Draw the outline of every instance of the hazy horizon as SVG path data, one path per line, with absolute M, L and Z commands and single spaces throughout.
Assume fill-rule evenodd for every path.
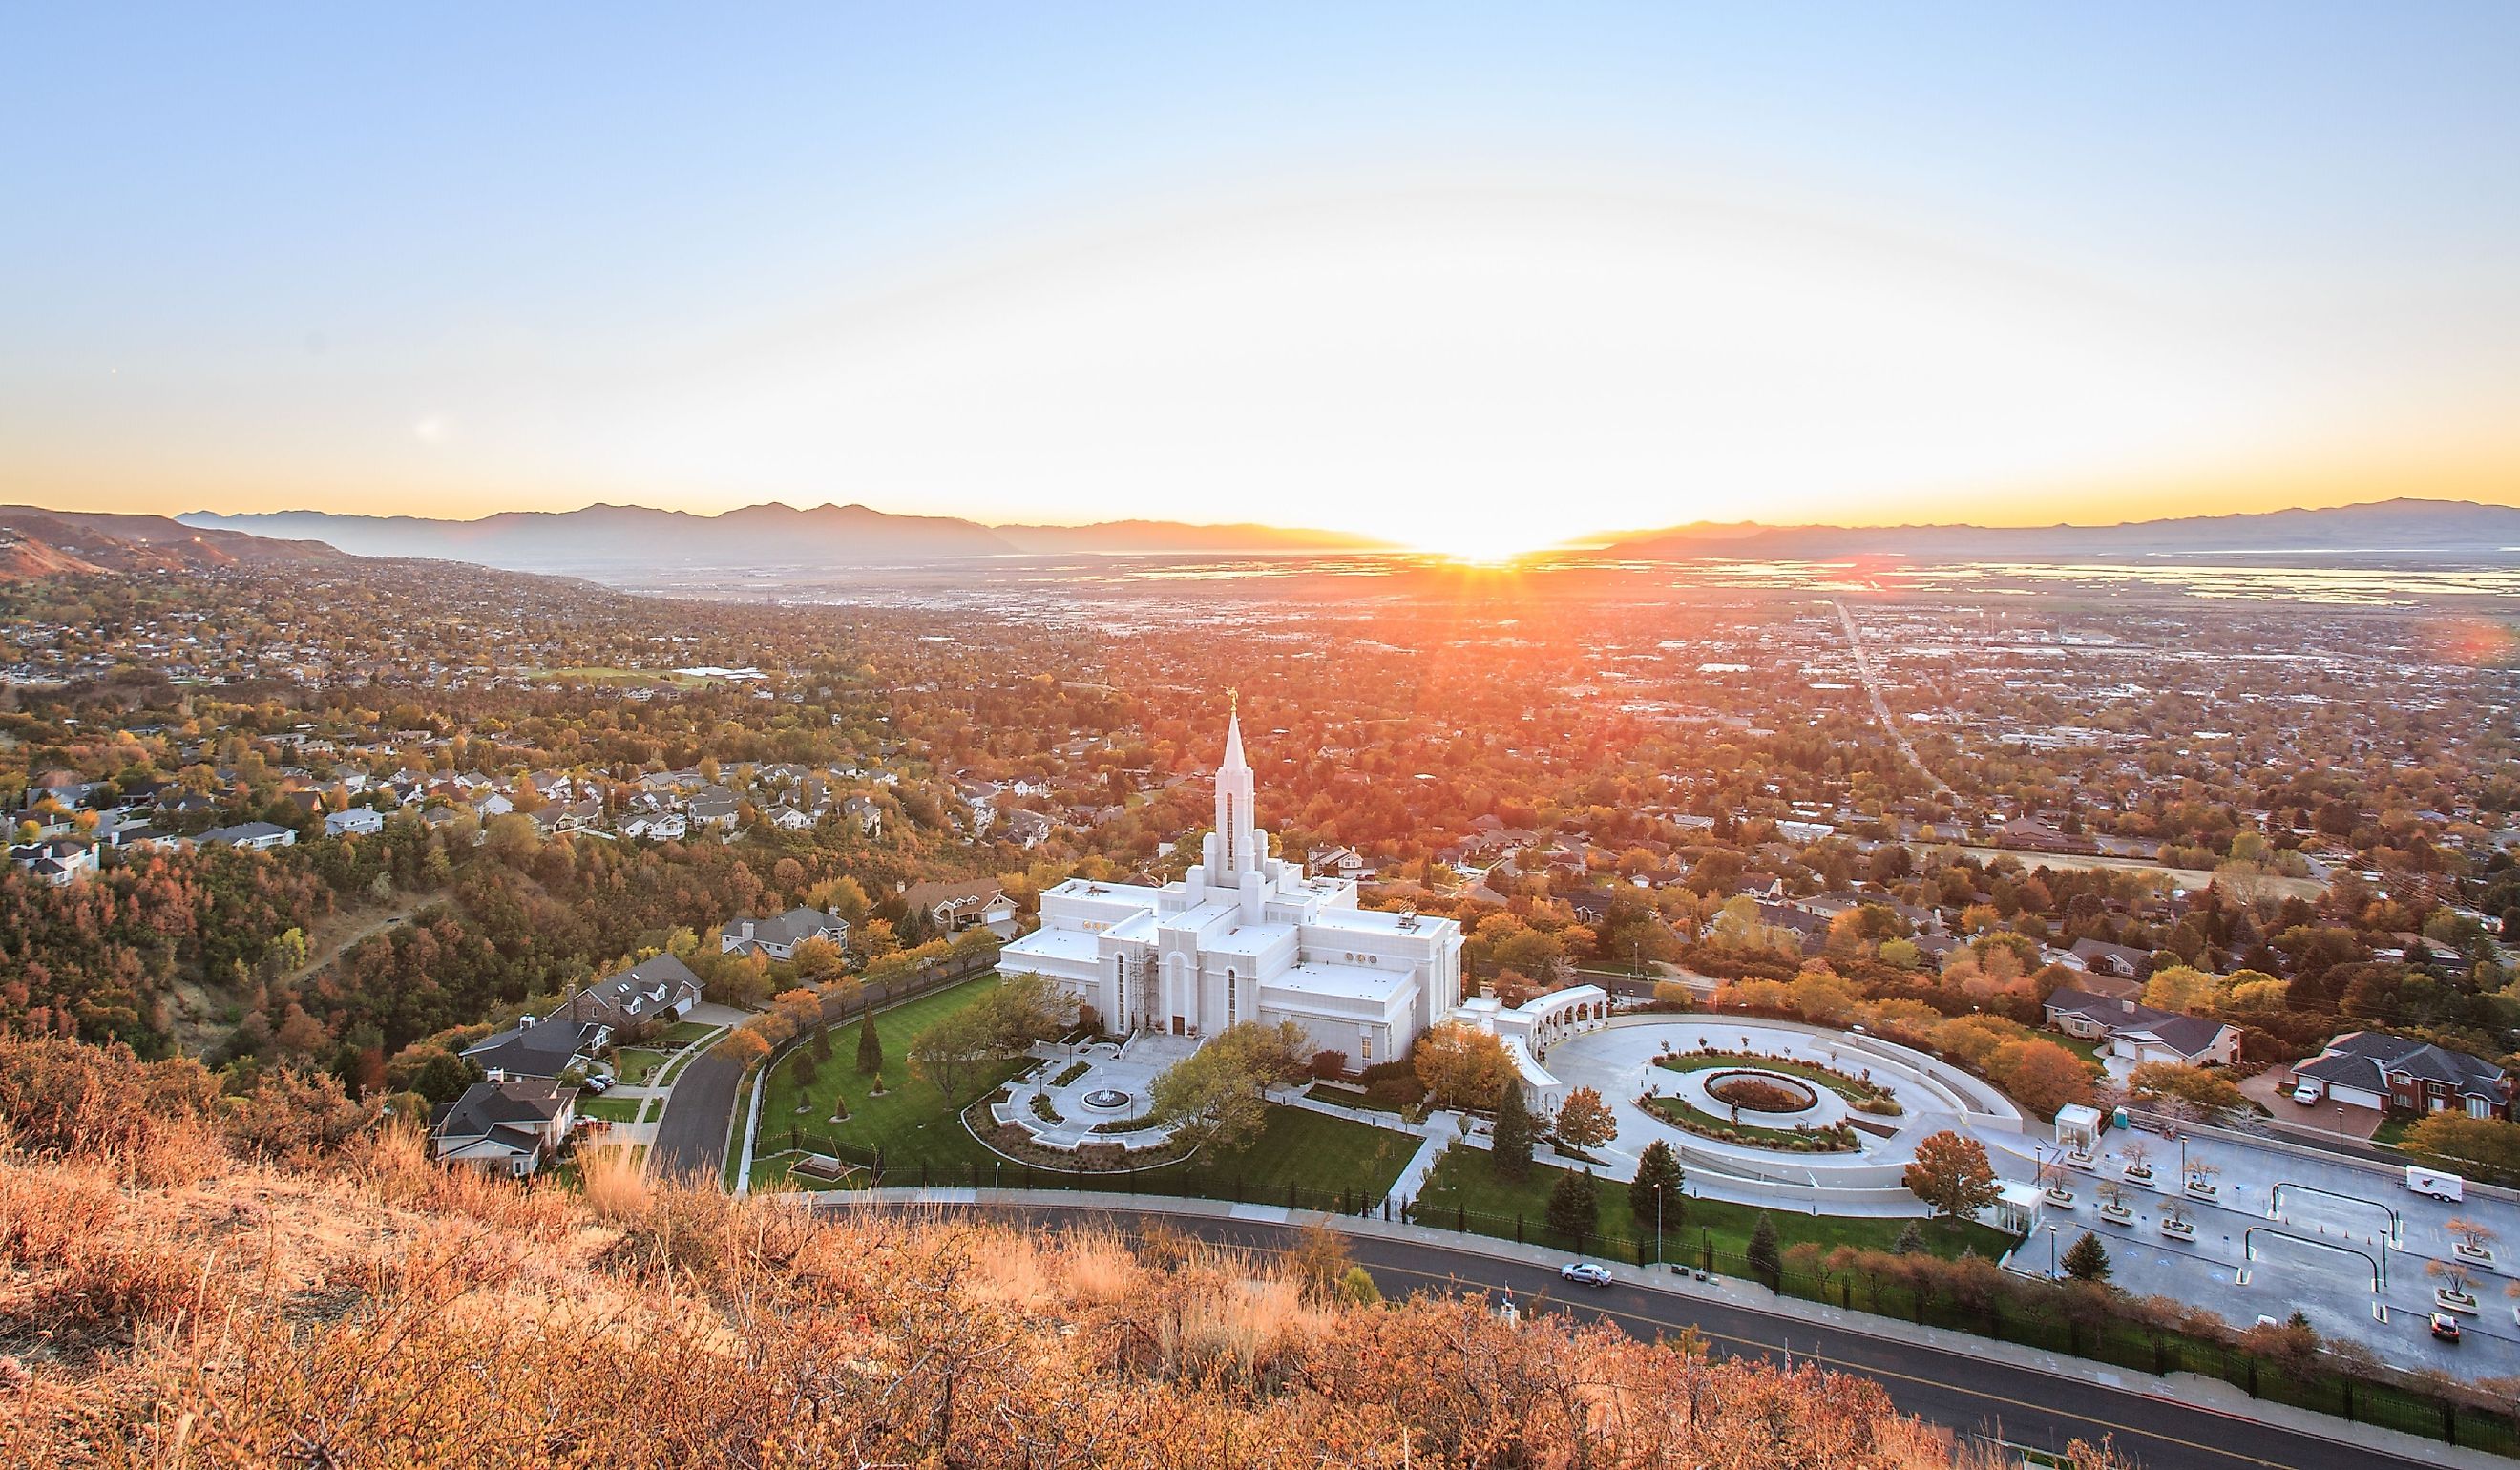
M 1319 528 L 1440 548 L 1490 550 L 1690 523 L 2080 525 L 2422 497 L 2520 504 L 2520 204 L 2506 188 L 2520 146 L 2498 61 L 2520 51 L 2520 12 L 2487 4 L 2428 9 L 2422 24 L 2345 7 L 2138 8 L 2090 17 L 1952 6 L 1895 17 L 1829 8 L 1696 17 L 1608 4 L 1529 16 L 1402 7 L 1219 15 L 766 12 L 739 30 L 650 13 L 447 18 L 166 12 L 143 28 L 71 14 L 20 22 L 19 40 L 48 63 L 0 101 L 22 228 L 0 239 L 0 268 L 22 289 L 0 339 L 0 499 L 98 511 L 479 515 L 611 503 L 708 512 L 773 501 L 1050 526 L 1131 518 Z

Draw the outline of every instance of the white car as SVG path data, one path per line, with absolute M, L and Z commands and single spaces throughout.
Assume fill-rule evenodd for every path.
M 2295 1103 L 2303 1105 L 2312 1105 L 2321 1100 L 2321 1094 L 2316 1083 L 2304 1082 L 2295 1088 L 2290 1094 Z
M 1561 1267 L 1559 1274 L 1564 1280 L 1601 1287 L 1612 1285 L 1612 1276 L 1606 1268 L 1598 1264 L 1578 1262 Z

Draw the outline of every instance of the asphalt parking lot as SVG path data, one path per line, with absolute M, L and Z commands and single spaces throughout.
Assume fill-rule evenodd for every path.
M 2086 1231 L 2098 1235 L 2110 1252 L 2114 1283 L 2136 1296 L 2159 1295 L 2211 1309 L 2239 1326 L 2300 1311 L 2322 1335 L 2362 1341 L 2394 1366 L 2441 1368 L 2467 1379 L 2520 1373 L 2520 1324 L 2504 1289 L 2520 1276 L 2520 1206 L 2473 1194 L 2455 1205 L 2408 1190 L 2400 1174 L 2384 1174 L 2333 1159 L 2189 1136 L 2183 1144 L 2186 1164 L 2206 1166 L 2217 1195 L 2209 1200 L 2182 1195 L 2182 1143 L 2154 1135 L 2110 1131 L 2095 1174 L 2065 1171 L 2077 1201 L 2071 1209 L 2043 1208 L 2034 1232 L 2013 1258 L 2017 1268 L 2046 1272 L 2051 1247 L 2059 1257 Z M 2468 1269 L 2478 1312 L 2459 1315 L 2464 1339 L 2455 1345 L 2437 1342 L 2427 1329 L 2437 1279 L 2427 1274 L 2428 1264 L 2452 1258 L 2448 1222 L 2455 1217 L 2483 1223 L 2498 1236 L 2494 1265 Z M 2135 1219 L 2129 1225 L 2102 1222 L 2100 1185 L 2119 1180 Z M 2121 1180 L 2130 1145 L 2142 1148 L 2155 1173 L 2149 1187 Z M 2193 1242 L 2166 1237 L 2159 1228 L 2166 1208 L 2179 1205 L 2196 1229 Z

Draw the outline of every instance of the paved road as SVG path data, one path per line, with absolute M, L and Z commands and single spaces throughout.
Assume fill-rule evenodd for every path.
M 696 1176 L 713 1186 L 721 1180 L 730 1129 L 743 1068 L 719 1046 L 691 1058 L 677 1077 L 651 1145 L 651 1172 L 675 1176 Z
M 1901 1410 L 1962 1433 L 2058 1450 L 2075 1438 L 2096 1443 L 2105 1438 L 2143 1466 L 2223 1470 L 2393 1470 L 2450 1462 L 2404 1458 L 2124 1389 L 1809 1320 L 1621 1283 L 1607 1288 L 1580 1288 L 1560 1281 L 1551 1270 L 1440 1247 L 1351 1234 L 1348 1249 L 1393 1296 L 1419 1288 L 1511 1291 L 1525 1310 L 1561 1310 L 1607 1320 L 1642 1338 L 1695 1327 L 1720 1355 L 1812 1361 L 1875 1380 Z M 1266 1251 L 1283 1250 L 1295 1239 L 1293 1226 L 1189 1216 L 1165 1216 L 1165 1224 L 1220 1242 Z M 1130 1224 L 1141 1217 L 1110 1210 L 1025 1206 L 996 1208 L 1052 1228 L 1091 1221 Z
M 743 1069 L 716 1047 L 688 1063 L 673 1088 L 650 1152 L 653 1173 L 695 1176 L 714 1184 L 723 1180 Z M 824 1024 L 837 1025 L 856 1015 L 856 1006 L 871 1002 L 878 1011 L 912 1001 L 994 967 L 993 958 L 986 963 L 938 966 L 900 981 L 863 987 L 855 1005 L 844 1007 L 838 995 L 825 999 Z M 893 1039 L 892 1046 L 901 1046 L 906 1039 Z
M 1858 674 L 1885 735 L 1901 752 L 1912 767 L 1944 798 L 1957 801 L 1957 793 L 1922 761 L 1908 737 L 1897 724 L 1868 658 L 1860 630 L 1848 608 L 1841 602 L 1833 602 L 1848 638 Z

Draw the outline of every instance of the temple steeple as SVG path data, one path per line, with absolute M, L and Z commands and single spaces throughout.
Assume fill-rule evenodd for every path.
M 1242 748 L 1238 700 L 1230 716 L 1224 755 L 1215 779 L 1215 835 L 1206 853 L 1206 877 L 1209 885 L 1230 890 L 1239 889 L 1244 873 L 1258 873 L 1266 854 L 1260 845 L 1254 809 L 1255 781 Z

